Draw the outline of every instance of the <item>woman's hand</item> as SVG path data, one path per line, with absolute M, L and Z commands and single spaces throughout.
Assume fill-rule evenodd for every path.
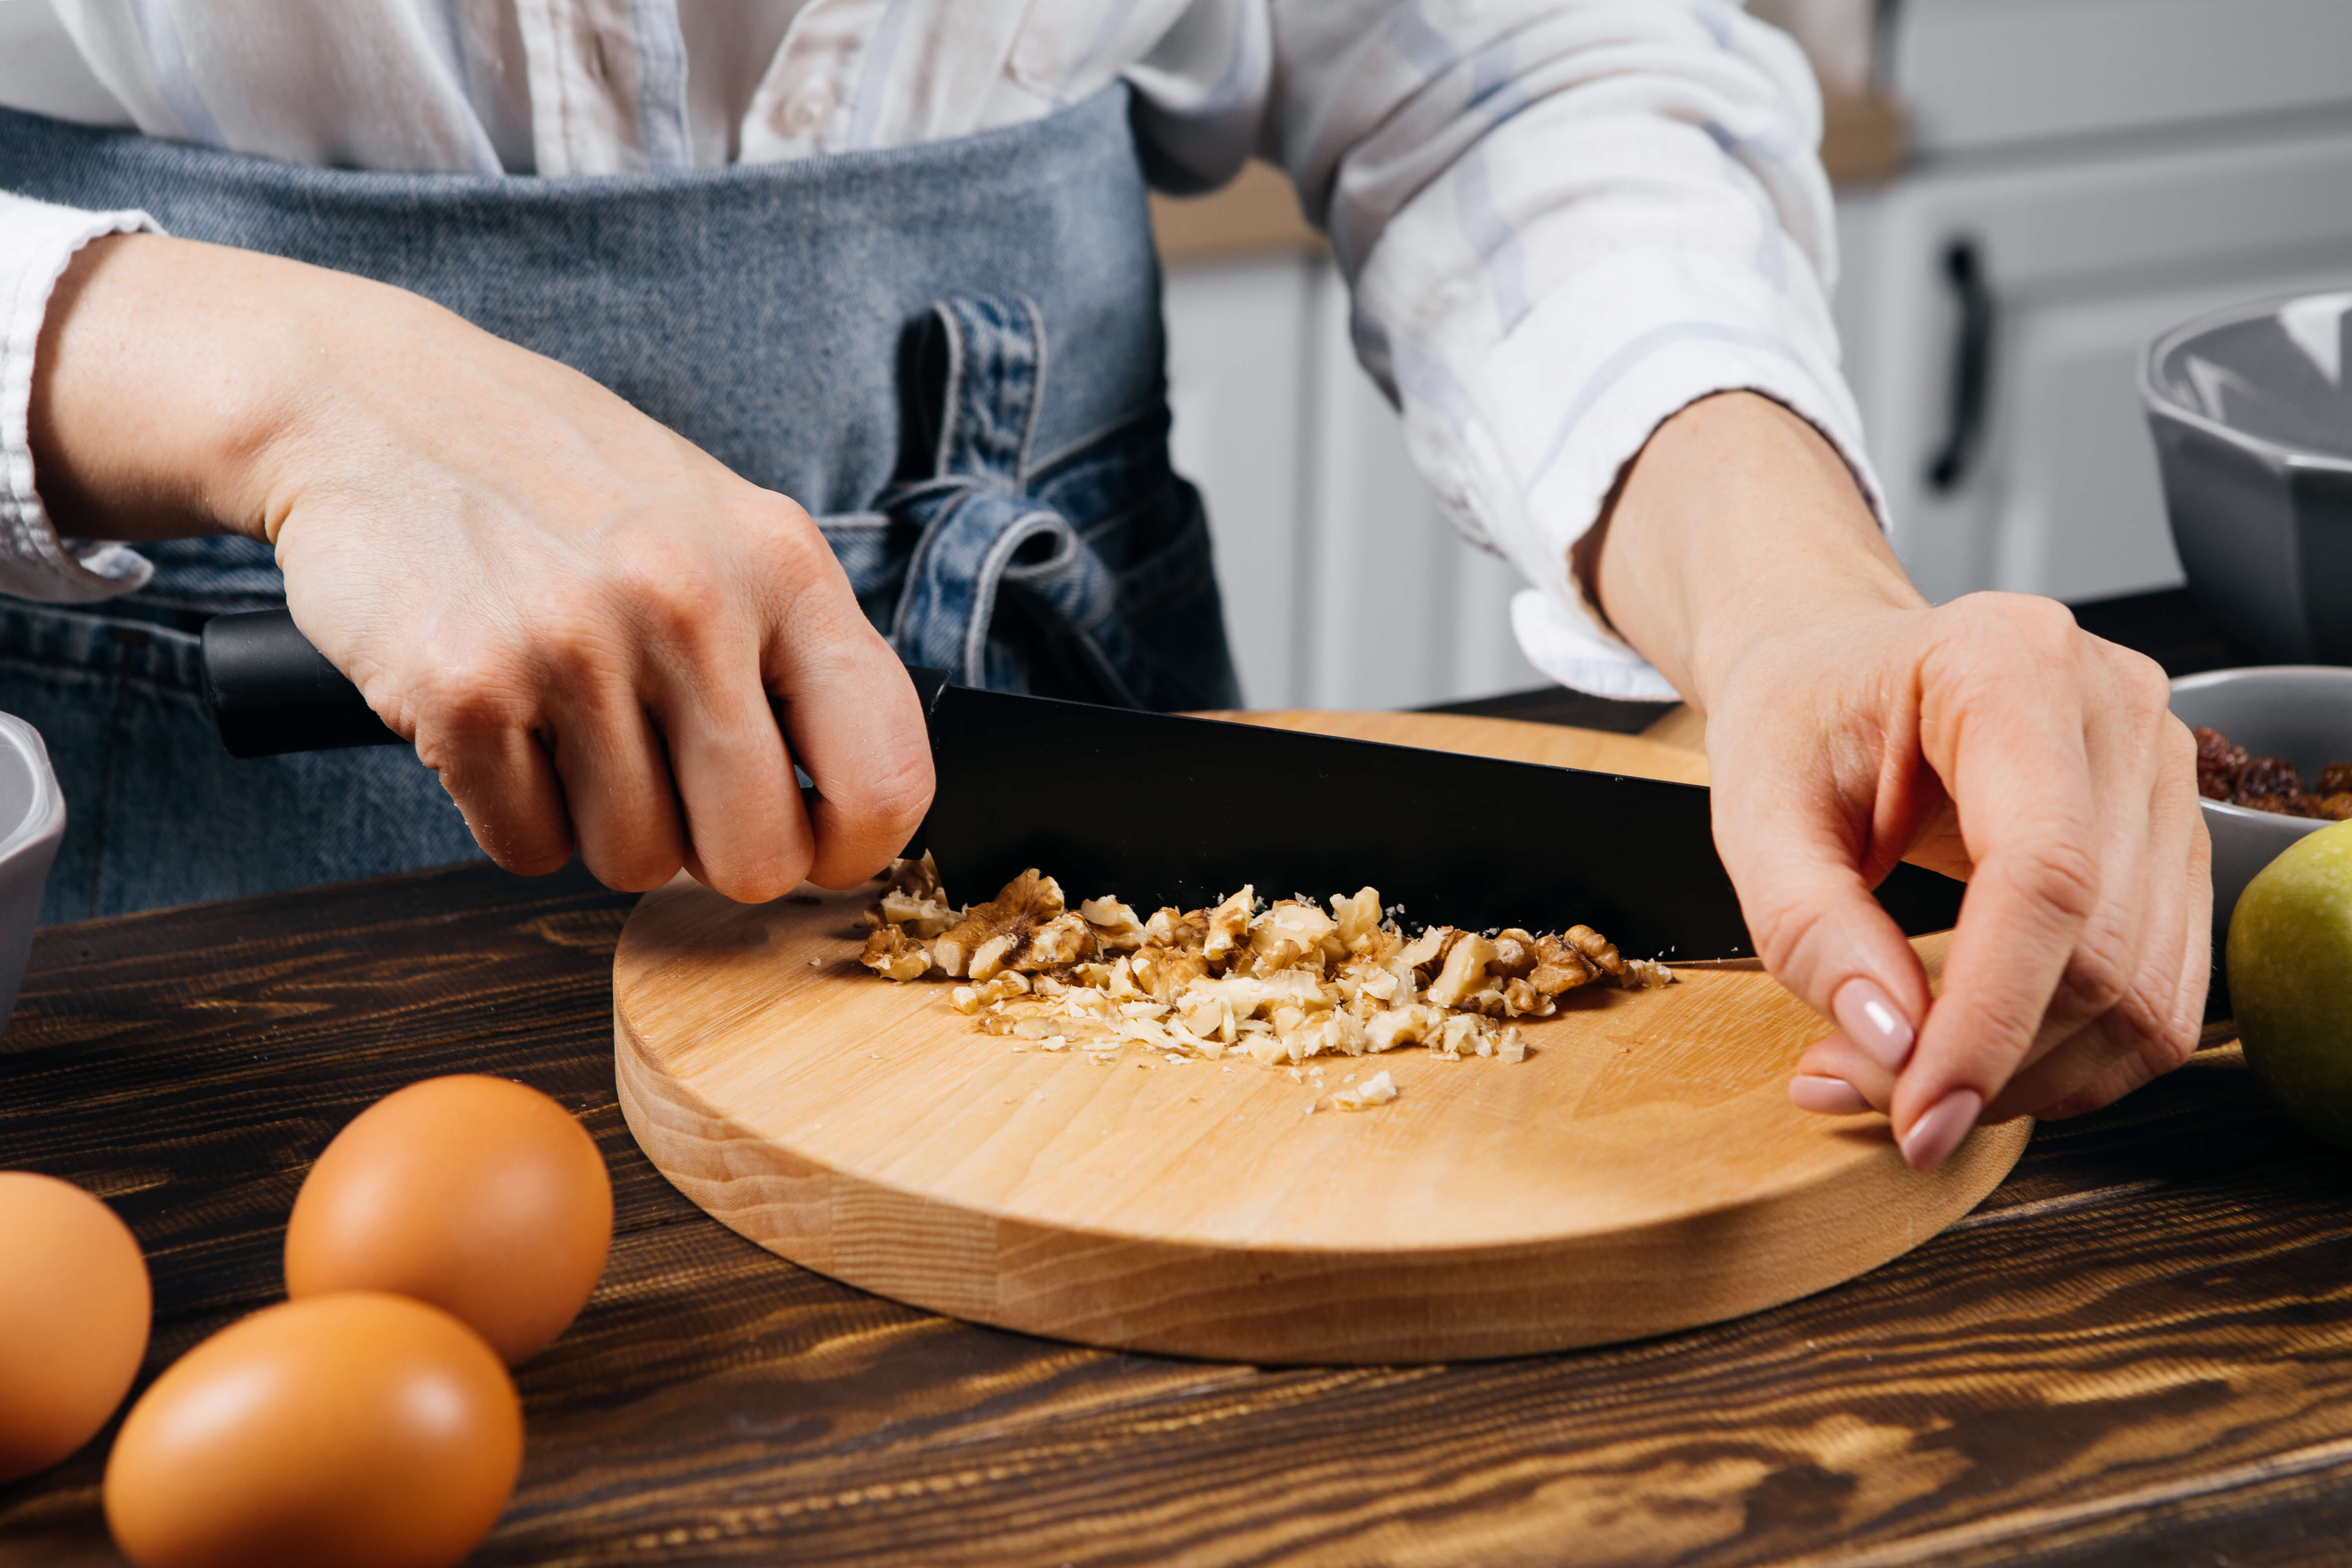
M 2072 1115 L 2104 1104 L 2182 1061 L 2195 1045 L 2208 974 L 2210 888 L 2189 735 L 2168 711 L 2165 678 L 2151 661 L 2084 633 L 2054 601 L 1984 593 L 1930 608 L 1901 574 L 1841 460 L 1811 426 L 1766 399 L 1735 394 L 1696 404 L 1660 429 L 1629 472 L 1597 552 L 1601 602 L 1618 627 L 1707 713 L 1716 837 L 1768 968 L 1840 1027 L 1801 1058 L 1791 1098 L 1822 1113 L 1887 1110 L 1909 1163 L 1932 1169 L 1979 1120 Z M 1935 1000 L 1919 960 L 1870 891 L 1900 858 L 1970 882 Z
M 928 805 L 932 782 L 923 718 L 900 662 L 865 619 L 829 548 L 800 506 L 751 484 L 582 374 L 490 335 L 411 293 L 335 272 L 194 242 L 132 235 L 93 243 L 59 283 L 37 354 L 31 430 L 39 490 L 64 533 L 129 540 L 235 531 L 275 546 L 297 624 L 440 776 L 486 852 L 508 868 L 531 874 L 560 868 L 574 849 L 606 884 L 633 891 L 658 886 L 683 866 L 718 891 L 746 901 L 779 897 L 805 877 L 834 887 L 854 886 L 902 847 Z M 812 824 L 794 783 L 795 759 L 824 797 Z

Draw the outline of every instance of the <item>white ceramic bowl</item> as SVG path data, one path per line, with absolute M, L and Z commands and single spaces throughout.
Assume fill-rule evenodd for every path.
M 27 960 L 47 877 L 65 828 L 65 805 L 41 737 L 31 724 L 13 715 L 0 714 L 0 1024 L 12 1010 Z
M 2172 683 L 2171 710 L 2187 724 L 2214 729 L 2254 756 L 2277 756 L 2294 765 L 2308 784 L 2330 763 L 2352 763 L 2352 667 L 2277 666 L 2221 670 L 2183 678 Z M 2329 825 L 2324 821 L 2279 816 L 2206 798 L 2200 802 L 2213 849 L 2215 962 L 2225 951 L 2230 915 L 2247 883 L 2269 862 L 2306 834 Z

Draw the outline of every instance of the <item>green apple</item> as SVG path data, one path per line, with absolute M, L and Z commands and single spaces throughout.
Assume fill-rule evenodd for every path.
M 2303 1126 L 2337 1145 L 2352 1150 L 2352 820 L 2309 834 L 2270 863 L 2248 884 L 2233 911 L 2227 942 L 2229 986 L 2245 1057 L 2257 1080 L 2275 1102 Z

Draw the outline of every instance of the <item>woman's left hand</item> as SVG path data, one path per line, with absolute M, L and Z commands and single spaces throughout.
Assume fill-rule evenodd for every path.
M 1696 404 L 1660 428 L 1627 476 L 1598 557 L 1601 599 L 1626 637 L 1707 712 L 1716 838 L 1761 955 L 1774 974 L 1840 1026 L 1801 1058 L 1791 1098 L 1824 1114 L 1886 1110 L 1910 1164 L 1938 1165 L 1978 1121 L 2073 1114 L 2100 1106 L 2179 1063 L 2195 1046 L 2210 963 L 2210 849 L 2197 804 L 2192 742 L 2167 708 L 2168 685 L 2152 661 L 2083 632 L 2061 605 L 2023 595 L 1984 594 L 1930 607 L 1900 572 L 1842 461 L 1811 426 L 1763 398 L 1734 394 Z M 1969 881 L 1937 997 L 1922 963 L 1871 891 L 1900 858 Z

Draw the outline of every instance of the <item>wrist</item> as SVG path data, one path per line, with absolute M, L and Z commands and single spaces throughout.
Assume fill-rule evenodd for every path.
M 1812 426 L 1777 403 L 1750 393 L 1715 395 L 1690 405 L 1659 426 L 1623 477 L 1598 547 L 1579 561 L 1612 625 L 1693 703 L 1706 710 L 1738 668 L 1778 639 L 1924 607 L 1925 601 L 1903 573 L 1844 459 Z
M 61 533 L 136 541 L 231 531 L 262 538 L 268 462 L 305 399 L 297 383 L 320 349 L 301 342 L 300 275 L 334 276 L 260 255 L 153 235 L 130 234 L 95 240 L 77 254 L 53 289 L 36 351 L 27 428 L 37 490 Z

